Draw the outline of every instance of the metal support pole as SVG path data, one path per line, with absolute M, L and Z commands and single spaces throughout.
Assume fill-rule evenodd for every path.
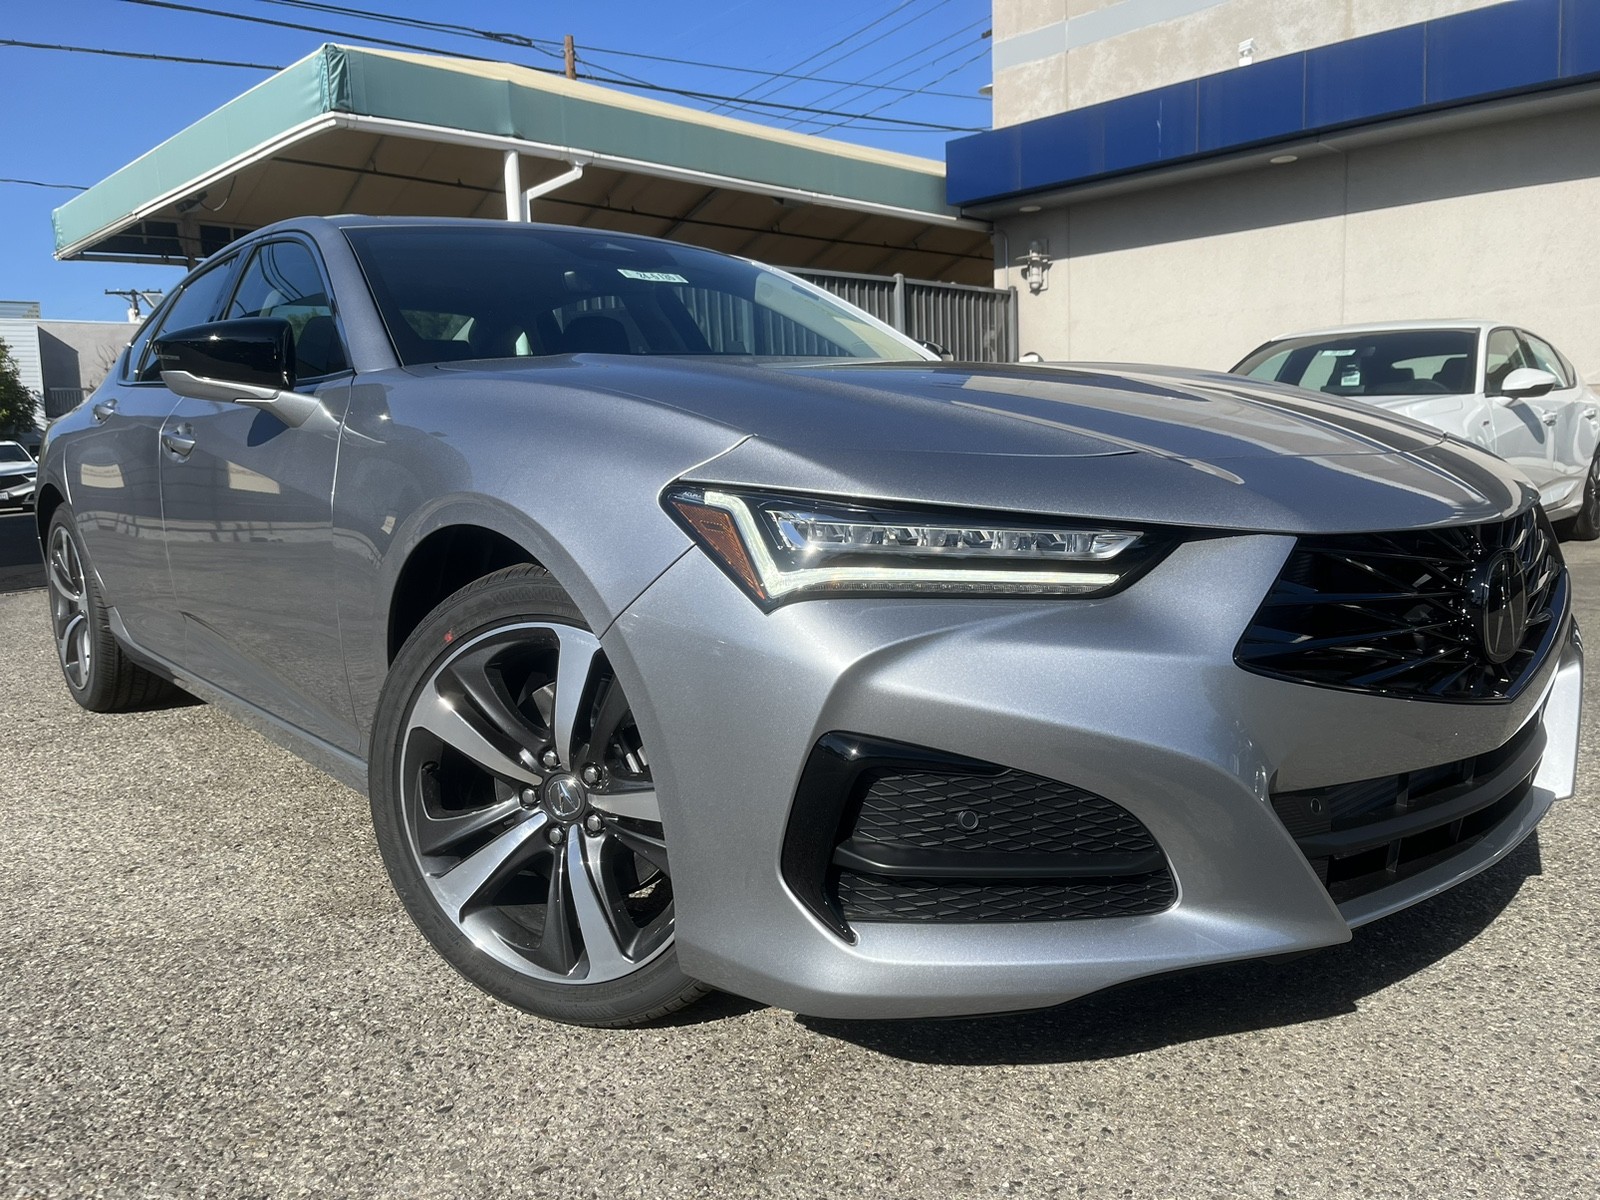
M 893 277 L 894 282 L 892 296 L 891 323 L 897 331 L 905 333 L 907 320 L 906 303 L 906 281 L 903 273 L 896 273 Z
M 504 155 L 504 165 L 505 219 L 509 221 L 526 221 L 528 218 L 523 197 L 520 156 L 516 150 L 505 150 Z

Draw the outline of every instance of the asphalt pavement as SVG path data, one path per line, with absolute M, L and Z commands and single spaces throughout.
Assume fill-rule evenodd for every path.
M 92 716 L 73 706 L 55 669 L 42 590 L 0 593 L 0 846 L 0 1197 L 858 1197 L 1549 1197 L 1569 1200 L 1600 1195 L 1600 810 L 1596 806 L 1600 703 L 1588 705 L 1579 795 L 1560 804 L 1519 852 L 1457 890 L 1360 931 L 1353 943 L 1283 963 L 1239 965 L 1137 984 L 1044 1013 L 978 1021 L 827 1023 L 716 996 L 663 1028 L 597 1033 L 542 1022 L 495 1003 L 459 978 L 423 944 L 388 891 L 363 800 L 208 706 L 189 704 L 125 716 Z M 1600 544 L 1568 547 L 1588 628 L 1600 630 Z

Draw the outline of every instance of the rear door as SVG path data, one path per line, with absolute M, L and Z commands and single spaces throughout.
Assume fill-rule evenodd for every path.
M 275 414 L 238 404 L 183 398 L 170 413 L 163 429 L 160 482 L 177 605 L 185 625 L 187 662 L 206 680 L 337 747 L 357 749 L 340 647 L 332 578 L 331 506 L 339 427 L 349 390 L 347 359 L 324 272 L 311 242 L 288 236 L 252 247 L 223 319 L 270 315 L 287 319 L 295 332 L 297 390 L 317 395 L 324 413 L 295 428 Z
M 185 634 L 176 610 L 164 539 L 159 482 L 159 432 L 178 400 L 162 383 L 148 345 L 155 332 L 208 322 L 220 310 L 237 264 L 237 255 L 228 255 L 191 276 L 149 319 L 94 397 L 91 414 L 94 427 L 73 437 L 73 452 L 65 468 L 78 531 L 107 597 L 138 646 L 181 662 Z

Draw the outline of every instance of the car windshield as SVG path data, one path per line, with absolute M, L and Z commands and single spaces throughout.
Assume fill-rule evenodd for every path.
M 31 463 L 34 462 L 21 445 L 14 443 L 0 443 L 0 462 L 16 462 Z
M 508 225 L 497 227 L 359 227 L 346 230 L 402 363 L 415 365 L 472 359 L 587 353 L 779 357 L 792 359 L 919 360 L 928 357 L 911 342 L 820 291 L 771 269 L 696 248 L 582 230 Z
M 1284 383 L 1334 395 L 1355 397 L 1442 394 L 1470 394 L 1476 390 L 1478 333 L 1469 329 L 1422 329 L 1393 331 L 1371 331 L 1293 338 L 1267 343 L 1234 368 L 1234 373 Z

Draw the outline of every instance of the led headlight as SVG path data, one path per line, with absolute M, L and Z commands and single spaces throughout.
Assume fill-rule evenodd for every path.
M 1116 590 L 1163 555 L 1171 539 L 1148 531 L 1090 523 L 855 504 L 844 501 L 708 487 L 679 486 L 665 492 L 663 505 L 713 560 L 758 602 L 768 608 L 792 599 L 825 596 L 897 594 L 971 596 L 1097 596 Z

